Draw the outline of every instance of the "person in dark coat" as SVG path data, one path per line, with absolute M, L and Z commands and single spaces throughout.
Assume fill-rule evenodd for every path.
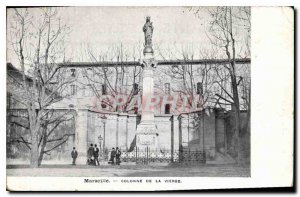
M 112 166 L 113 165 L 115 164 L 115 160 L 116 154 L 115 148 L 112 148 L 110 161 Z
M 120 159 L 121 155 L 121 152 L 119 148 L 117 146 L 116 149 L 116 165 L 120 165 L 121 161 Z
M 94 158 L 95 164 L 96 166 L 98 162 L 98 165 L 100 165 L 99 160 L 99 149 L 95 143 L 94 147 L 95 145 L 94 152 Z
M 94 161 L 93 156 L 94 158 L 94 149 L 93 144 L 91 144 L 88 150 L 88 163 L 89 165 L 93 165 Z
M 71 156 L 73 160 L 72 163 L 72 165 L 76 165 L 76 159 L 78 155 L 78 153 L 75 147 L 73 147 L 73 151 L 71 152 Z

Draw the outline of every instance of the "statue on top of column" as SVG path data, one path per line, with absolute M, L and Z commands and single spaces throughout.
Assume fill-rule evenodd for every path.
M 143 31 L 145 36 L 145 48 L 148 47 L 152 47 L 152 40 L 153 28 L 154 30 L 152 23 L 151 21 L 150 23 L 150 18 L 148 15 L 146 18 L 146 22 L 143 27 Z

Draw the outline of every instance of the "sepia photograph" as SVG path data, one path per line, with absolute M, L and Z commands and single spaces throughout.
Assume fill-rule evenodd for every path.
M 251 113 L 251 46 L 252 24 L 250 7 L 232 7 L 226 6 L 204 7 L 90 7 L 6 7 L 6 176 L 18 179 L 24 177 L 82 177 L 84 183 L 106 182 L 135 183 L 140 181 L 137 177 L 160 177 L 173 182 L 181 182 L 180 177 L 234 177 L 250 179 L 252 166 Z

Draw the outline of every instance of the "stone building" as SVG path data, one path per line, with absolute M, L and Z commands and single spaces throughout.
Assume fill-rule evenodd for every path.
M 112 66 L 105 68 L 88 66 L 84 64 L 75 65 L 65 64 L 67 68 L 65 74 L 73 76 L 77 80 L 66 89 L 66 94 L 73 95 L 50 107 L 57 110 L 72 109 L 75 117 L 74 122 L 64 125 L 74 133 L 74 137 L 70 137 L 67 143 L 58 148 L 49 156 L 45 158 L 49 163 L 52 159 L 59 163 L 68 163 L 70 159 L 66 157 L 74 145 L 79 151 L 79 155 L 83 156 L 83 164 L 85 159 L 87 147 L 91 144 L 98 144 L 102 152 L 108 151 L 113 147 L 119 147 L 123 152 L 132 151 L 135 140 L 137 126 L 141 120 L 140 111 L 141 103 L 140 99 L 142 91 L 141 68 L 136 66 L 123 68 L 126 63 L 122 66 Z M 193 79 L 184 81 L 176 78 L 176 69 L 178 69 L 178 63 L 171 63 L 157 67 L 154 74 L 154 93 L 158 102 L 154 101 L 154 119 L 157 132 L 157 145 L 155 149 L 160 152 L 169 151 L 173 160 L 178 151 L 205 151 L 207 162 L 224 162 L 230 150 L 233 128 L 228 126 L 231 120 L 231 107 L 216 102 L 213 95 L 221 91 L 213 81 L 213 73 L 205 74 L 206 83 L 203 83 L 203 71 L 201 64 L 190 67 L 194 74 Z M 7 115 L 13 110 L 25 111 L 14 98 L 18 98 L 16 91 L 11 88 L 7 88 Z M 18 80 L 22 77 L 11 64 L 7 64 L 7 87 L 18 86 L 12 79 Z M 8 118 L 7 135 L 17 132 L 26 132 L 26 129 L 15 126 L 11 127 L 10 119 Z M 10 150 L 13 146 L 21 149 L 25 148 L 12 143 L 7 145 L 12 159 L 16 159 L 21 156 L 14 153 L 22 150 L 14 151 Z M 66 128 L 57 128 L 57 135 Z M 250 61 L 241 64 L 241 68 Z M 110 74 L 105 79 L 104 74 Z M 184 83 L 188 83 L 187 88 Z

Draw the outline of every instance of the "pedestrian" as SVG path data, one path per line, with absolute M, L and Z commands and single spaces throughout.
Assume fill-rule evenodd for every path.
M 121 161 L 120 159 L 121 155 L 121 152 L 119 148 L 117 146 L 116 149 L 116 165 L 120 165 Z
M 91 144 L 88 150 L 88 165 L 93 165 L 94 161 L 93 162 L 94 153 L 94 149 L 93 144 Z
M 94 154 L 94 158 L 95 164 L 96 166 L 98 162 L 98 165 L 100 165 L 99 160 L 99 149 L 95 143 L 94 147 L 95 145 Z
M 115 164 L 115 160 L 116 154 L 115 148 L 112 148 L 111 153 L 110 161 L 111 165 L 114 165 Z
M 72 165 L 76 165 L 76 159 L 78 155 L 78 153 L 75 147 L 73 147 L 73 151 L 71 152 L 71 156 L 73 160 L 72 163 Z

